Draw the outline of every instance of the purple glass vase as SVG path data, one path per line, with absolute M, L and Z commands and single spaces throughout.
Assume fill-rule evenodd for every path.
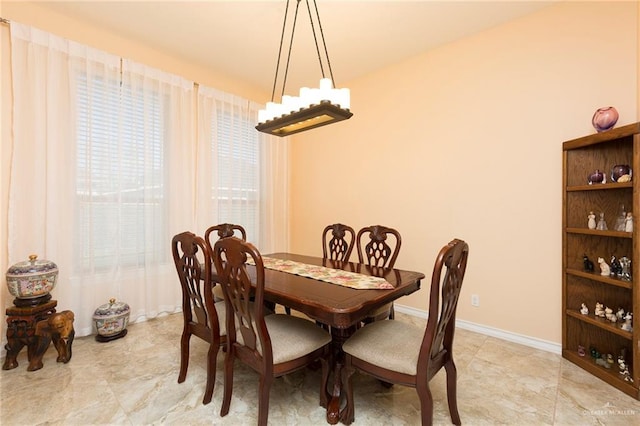
M 592 118 L 592 125 L 598 132 L 602 132 L 611 129 L 616 123 L 619 117 L 617 110 L 613 107 L 604 107 L 596 110 Z

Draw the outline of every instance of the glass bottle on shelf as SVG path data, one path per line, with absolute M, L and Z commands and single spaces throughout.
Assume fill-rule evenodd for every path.
M 596 228 L 598 230 L 608 230 L 607 224 L 604 218 L 604 212 L 601 212 L 600 215 Z

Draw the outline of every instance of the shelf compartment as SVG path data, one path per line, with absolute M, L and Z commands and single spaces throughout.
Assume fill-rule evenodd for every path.
M 617 388 L 628 395 L 636 399 L 640 399 L 640 394 L 637 388 L 634 387 L 633 383 L 627 382 L 622 379 L 617 366 L 607 369 L 594 363 L 588 353 L 583 357 L 579 356 L 577 352 L 565 349 L 562 354 L 564 358 L 582 368 L 602 380 Z
M 600 233 L 611 236 L 620 236 L 617 234 L 605 234 L 609 232 L 615 232 L 615 226 L 621 206 L 625 206 L 626 211 L 632 210 L 633 202 L 633 192 L 630 186 L 616 186 L 608 191 L 566 192 L 566 208 L 565 213 L 566 227 L 569 229 L 581 229 L 588 230 L 587 224 L 589 212 L 593 212 L 596 217 L 596 224 L 599 219 L 600 213 L 604 213 L 604 217 L 608 227 L 608 231 L 592 230 L 593 232 Z M 622 235 L 628 233 L 618 231 Z M 637 212 L 632 212 L 635 213 L 637 219 Z

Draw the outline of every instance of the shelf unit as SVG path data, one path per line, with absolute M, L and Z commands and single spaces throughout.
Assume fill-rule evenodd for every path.
M 632 182 L 618 183 L 610 181 L 610 171 L 614 165 L 623 164 L 631 166 L 633 172 L 640 173 L 640 122 L 564 142 L 563 149 L 562 294 L 562 353 L 563 357 L 636 399 L 640 399 L 640 243 L 640 175 L 633 176 Z M 618 258 L 625 256 L 631 260 L 631 280 L 624 280 L 611 276 L 602 276 L 596 259 L 601 257 L 609 264 L 612 255 Z M 631 332 L 623 330 L 619 321 L 615 323 L 594 315 L 596 301 L 616 311 L 621 307 L 626 311 L 632 312 L 634 326 Z M 612 230 L 621 205 L 632 212 L 634 225 L 632 232 Z M 602 212 L 610 230 L 592 230 L 587 228 L 587 216 L 591 210 L 597 215 Z M 590 353 L 592 347 L 602 354 L 612 354 L 616 361 L 609 369 L 596 363 Z M 618 366 L 617 359 L 623 349 L 626 354 L 626 360 L 632 381 L 625 380 Z M 607 174 L 607 183 L 597 184 L 588 184 L 588 176 L 598 168 Z M 594 272 L 585 271 L 583 260 L 585 254 L 594 264 Z M 590 312 L 585 316 L 579 311 L 583 302 Z M 579 346 L 584 347 L 586 354 L 582 357 L 577 350 Z

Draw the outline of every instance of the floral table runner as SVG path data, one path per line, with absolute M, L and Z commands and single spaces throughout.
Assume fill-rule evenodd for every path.
M 394 287 L 383 278 L 360 274 L 342 270 L 281 259 L 268 257 L 263 257 L 263 263 L 265 268 L 293 274 L 355 289 L 393 289 Z M 251 259 L 248 263 L 253 263 Z

